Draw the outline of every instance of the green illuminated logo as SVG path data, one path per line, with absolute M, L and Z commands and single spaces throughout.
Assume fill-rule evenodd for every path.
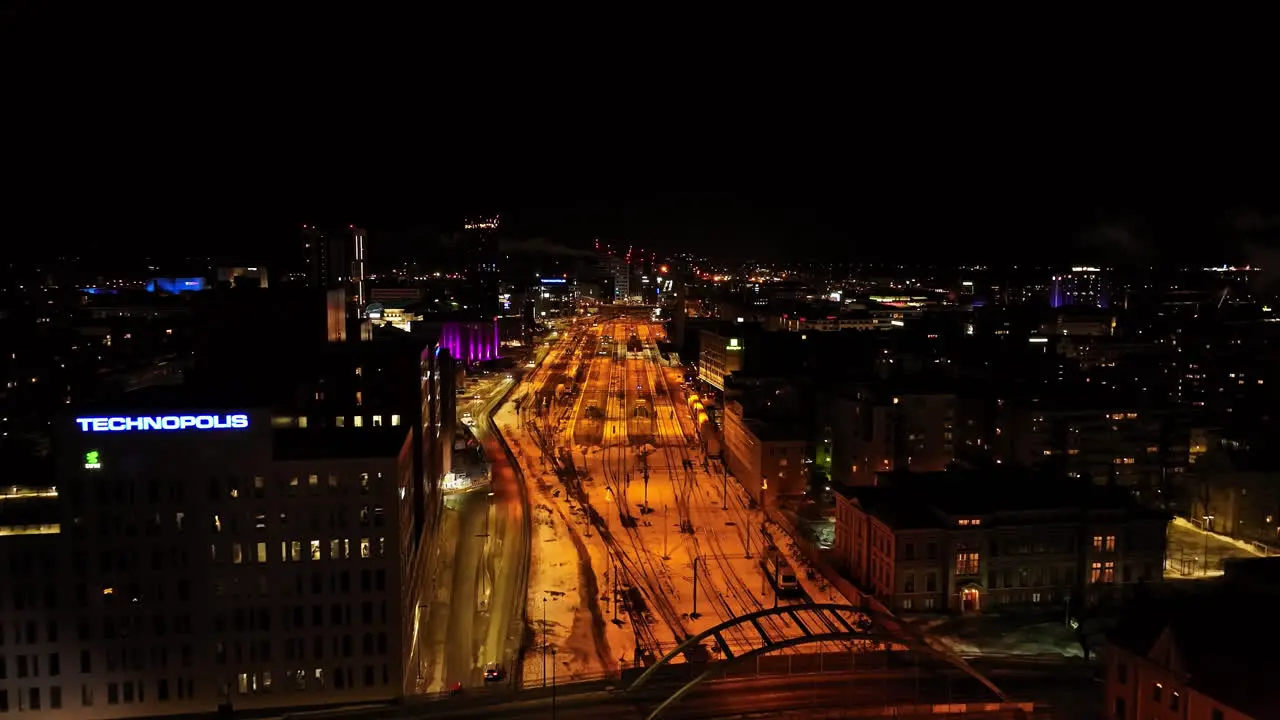
M 95 450 L 86 452 L 84 456 L 84 465 L 85 469 L 101 469 L 100 452 Z

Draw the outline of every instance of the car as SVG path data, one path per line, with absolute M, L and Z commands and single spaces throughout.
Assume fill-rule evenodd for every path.
M 487 682 L 494 682 L 504 680 L 506 676 L 506 671 L 499 663 L 490 663 L 485 667 L 484 674 L 484 680 Z

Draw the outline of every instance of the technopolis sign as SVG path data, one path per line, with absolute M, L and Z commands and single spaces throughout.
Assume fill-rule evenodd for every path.
M 228 415 L 177 415 L 126 417 L 101 417 L 79 418 L 75 420 L 82 432 L 115 432 L 195 430 L 248 429 L 250 417 L 246 414 L 230 414 Z

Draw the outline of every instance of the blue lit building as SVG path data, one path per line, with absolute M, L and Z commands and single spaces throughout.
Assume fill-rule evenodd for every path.
M 155 278 L 148 281 L 145 287 L 147 292 L 167 294 L 178 294 L 205 291 L 209 285 L 204 277 L 171 277 L 169 278 Z

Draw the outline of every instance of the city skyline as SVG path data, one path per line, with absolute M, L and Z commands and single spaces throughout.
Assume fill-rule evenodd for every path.
M 340 714 L 353 720 L 464 718 L 897 717 L 1252 720 L 1280 718 L 1270 624 L 1280 538 L 1280 149 L 1272 17 L 1249 8 L 761 7 L 425 7 L 413 15 L 370 8 L 175 9 L 17 1 L 0 6 L 0 88 L 8 106 L 0 189 L 12 250 L 0 278 L 0 720 L 105 720 Z

